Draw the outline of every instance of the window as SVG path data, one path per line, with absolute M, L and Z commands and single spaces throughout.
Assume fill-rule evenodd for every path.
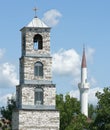
M 35 35 L 33 40 L 34 44 L 33 46 L 34 50 L 42 49 L 43 48 L 42 41 L 42 36 L 40 34 L 36 34 L 38 35 Z
M 42 105 L 43 103 L 43 92 L 42 88 L 36 88 L 35 91 L 35 105 Z
M 36 62 L 35 65 L 35 69 L 34 67 L 35 71 L 35 76 L 43 76 L 43 64 L 40 62 Z

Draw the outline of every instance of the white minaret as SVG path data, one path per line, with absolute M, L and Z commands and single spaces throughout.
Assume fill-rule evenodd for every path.
M 81 83 L 78 84 L 78 85 L 80 92 L 80 97 L 81 109 L 81 113 L 88 117 L 88 97 L 89 83 L 87 81 L 87 70 L 86 59 L 85 52 L 85 48 L 83 48 L 82 64 L 81 67 Z

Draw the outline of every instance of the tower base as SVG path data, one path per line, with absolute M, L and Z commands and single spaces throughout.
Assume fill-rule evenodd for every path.
M 12 118 L 12 130 L 59 130 L 59 112 L 56 110 L 34 110 L 20 109 L 22 110 L 17 110 L 13 111 Z

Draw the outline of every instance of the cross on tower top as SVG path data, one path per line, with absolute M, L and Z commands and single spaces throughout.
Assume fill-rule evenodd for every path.
M 37 17 L 36 13 L 38 9 L 36 7 L 33 9 L 35 13 L 35 17 Z

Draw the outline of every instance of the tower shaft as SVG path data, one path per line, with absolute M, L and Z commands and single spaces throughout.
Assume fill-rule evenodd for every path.
M 86 91 L 85 91 L 80 94 L 81 98 L 80 96 L 81 106 L 81 113 L 87 116 L 88 118 L 88 92 Z

